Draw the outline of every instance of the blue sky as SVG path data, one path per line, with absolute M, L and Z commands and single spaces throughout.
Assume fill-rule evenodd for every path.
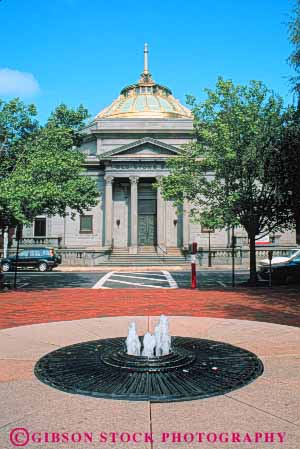
M 219 74 L 238 83 L 246 83 L 251 79 L 262 80 L 271 88 L 283 96 L 287 102 L 292 100 L 288 79 L 292 72 L 285 61 L 292 50 L 287 38 L 287 21 L 293 5 L 292 0 L 171 0 L 138 1 L 134 0 L 2 0 L 0 2 L 1 36 L 0 69 L 0 97 L 6 99 L 19 95 L 24 101 L 37 103 L 40 118 L 43 122 L 53 109 L 62 101 L 73 107 L 83 102 L 93 116 L 115 99 L 124 86 L 137 81 L 143 68 L 143 43 L 148 42 L 149 48 L 150 71 L 156 81 L 171 88 L 175 96 L 184 102 L 186 94 L 193 94 L 199 99 L 203 98 L 203 87 L 213 87 Z

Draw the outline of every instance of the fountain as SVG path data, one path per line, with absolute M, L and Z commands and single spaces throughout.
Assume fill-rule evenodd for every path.
M 155 349 L 155 356 L 157 357 L 170 354 L 171 344 L 171 338 L 169 334 L 169 327 L 168 318 L 163 315 L 161 315 L 159 322 L 155 328 L 154 336 L 149 332 L 146 333 L 143 339 L 143 349 L 141 352 L 141 344 L 138 336 L 136 330 L 136 323 L 132 322 L 129 327 L 128 334 L 126 341 L 126 347 L 128 355 L 132 355 L 150 357 L 154 357 L 154 347 Z
M 131 355 L 140 356 L 141 347 L 141 343 L 137 334 L 136 330 L 136 326 L 135 322 L 132 322 L 129 327 L 128 334 L 126 341 L 127 354 Z
M 148 331 L 142 338 L 138 336 L 136 322 L 130 323 L 127 338 L 113 338 L 84 342 L 56 350 L 42 357 L 35 366 L 35 374 L 39 380 L 50 386 L 66 392 L 86 395 L 103 398 L 160 402 L 182 401 L 198 399 L 224 394 L 247 385 L 263 373 L 263 364 L 256 355 L 246 350 L 227 343 L 188 337 L 170 336 L 168 318 L 162 314 L 152 333 Z
M 155 338 L 151 333 L 147 332 L 144 337 L 143 340 L 143 347 L 142 356 L 150 358 L 154 356 L 154 350 L 156 343 Z

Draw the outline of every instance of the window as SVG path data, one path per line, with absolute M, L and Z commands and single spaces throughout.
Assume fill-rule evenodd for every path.
M 36 218 L 34 221 L 34 237 L 46 237 L 46 218 Z
M 93 231 L 93 216 L 91 215 L 81 215 L 80 218 L 80 233 L 92 233 Z
M 40 249 L 41 256 L 50 256 L 48 255 L 53 256 L 54 254 L 54 250 L 52 249 L 42 249 L 41 251 Z
M 30 250 L 29 252 L 29 256 L 32 257 L 40 257 L 42 256 L 41 251 L 42 250 L 38 250 L 37 249 L 33 250 Z
M 156 213 L 156 200 L 154 199 L 147 199 L 143 198 L 145 199 L 139 199 L 138 202 L 138 212 L 139 214 L 148 215 L 155 215 Z
M 21 251 L 19 254 L 19 257 L 23 258 L 24 257 L 29 257 L 29 251 L 27 250 L 23 250 L 25 251 Z

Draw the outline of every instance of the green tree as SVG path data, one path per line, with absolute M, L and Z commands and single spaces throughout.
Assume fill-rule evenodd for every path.
M 255 241 L 258 235 L 286 229 L 292 220 L 289 206 L 289 194 L 279 189 L 278 182 L 278 166 L 277 162 L 282 133 L 283 119 L 283 100 L 272 93 L 260 82 L 252 80 L 248 86 L 233 85 L 232 81 L 225 81 L 219 77 L 215 90 L 206 89 L 207 99 L 198 105 L 193 97 L 189 97 L 189 102 L 193 108 L 196 142 L 188 145 L 183 153 L 169 162 L 170 175 L 163 179 L 162 184 L 163 195 L 167 198 L 174 198 L 179 206 L 185 197 L 191 202 L 193 219 L 213 228 L 240 225 L 244 227 L 248 235 L 250 247 L 250 283 L 255 284 L 257 280 Z
M 35 119 L 36 109 L 32 106 L 26 106 L 17 99 L 7 103 L 3 103 L 0 111 L 1 143 L 0 202 L 0 220 L 4 223 L 12 225 L 19 223 L 30 223 L 37 214 L 45 213 L 50 216 L 55 214 L 64 215 L 67 207 L 81 213 L 97 203 L 99 194 L 95 181 L 84 175 L 83 171 L 84 157 L 74 146 L 81 138 L 80 131 L 88 112 L 81 107 L 77 111 L 70 110 L 64 105 L 59 106 L 51 115 L 45 127 L 39 127 Z
M 31 137 L 37 134 L 39 127 L 36 117 L 37 113 L 34 104 L 26 105 L 17 98 L 7 102 L 0 100 L 0 229 L 8 224 L 14 225 L 16 224 L 13 216 L 9 216 L 9 213 L 6 202 L 2 201 L 1 190 L 2 182 L 9 177 L 16 167 L 17 161 L 25 151 L 25 146 Z
M 85 121 L 89 116 L 88 111 L 82 104 L 76 109 L 69 108 L 64 104 L 62 103 L 52 112 L 47 122 L 47 127 L 61 128 L 68 129 L 71 135 L 73 140 L 73 144 L 78 147 L 82 141 L 83 135 L 80 131 L 82 131 L 85 125 Z
M 290 108 L 288 120 L 288 125 L 285 131 L 282 150 L 282 164 L 283 174 L 286 179 L 286 184 L 283 185 L 283 188 L 288 188 L 292 194 L 292 206 L 294 218 L 296 226 L 296 241 L 300 245 L 300 184 L 299 180 L 300 166 L 300 134 L 299 130 L 300 120 L 300 0 L 296 0 L 292 15 L 288 24 L 289 38 L 293 48 L 292 52 L 288 58 L 288 62 L 294 71 L 294 75 L 290 77 L 290 82 L 294 93 L 296 97 L 296 108 Z
M 291 43 L 293 48 L 292 52 L 288 58 L 288 62 L 295 72 L 295 73 L 290 79 L 292 87 L 297 99 L 298 109 L 300 106 L 300 0 L 295 0 L 294 8 L 292 14 L 288 23 L 288 31 L 290 43 Z
M 300 245 L 300 108 L 291 106 L 286 113 L 286 123 L 283 132 L 280 155 L 278 163 L 280 168 L 280 178 L 282 191 L 288 191 L 290 194 L 290 203 L 291 209 L 295 223 L 296 233 L 296 242 Z

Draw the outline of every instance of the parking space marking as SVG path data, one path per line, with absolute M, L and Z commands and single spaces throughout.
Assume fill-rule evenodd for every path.
M 106 274 L 98 281 L 97 282 L 92 288 L 93 289 L 97 289 L 106 288 L 102 286 L 105 284 L 104 283 L 115 273 L 113 272 L 109 272 Z
M 141 279 L 148 280 L 152 280 L 162 282 L 169 282 L 169 280 L 167 279 L 151 278 L 150 277 L 136 276 L 124 274 L 114 273 L 114 276 L 126 278 Z
M 147 274 L 153 275 L 159 277 L 165 278 L 165 275 L 160 273 L 162 273 L 162 271 L 158 272 L 146 271 L 142 272 L 138 272 L 134 271 L 126 272 L 123 271 L 119 273 L 126 274 L 132 274 L 145 275 L 149 275 Z
M 131 282 L 125 281 L 121 281 L 113 279 L 106 279 L 106 282 L 110 282 L 122 284 L 138 286 L 141 286 L 145 288 L 152 288 L 167 289 L 171 287 L 166 287 L 155 285 L 146 284 Z
M 106 274 L 92 287 L 93 289 L 114 288 L 118 288 L 117 285 L 113 286 L 112 284 L 120 284 L 120 288 L 128 286 L 136 287 L 149 288 L 160 288 L 165 289 L 174 288 L 178 288 L 176 282 L 170 274 L 170 273 L 165 271 L 151 272 L 133 272 L 113 271 Z M 159 284 L 153 285 L 153 281 L 157 282 Z M 108 287 L 108 283 L 110 286 Z
M 162 272 L 165 276 L 169 283 L 170 287 L 170 288 L 177 289 L 178 287 L 177 282 L 175 280 L 168 271 L 162 271 Z

